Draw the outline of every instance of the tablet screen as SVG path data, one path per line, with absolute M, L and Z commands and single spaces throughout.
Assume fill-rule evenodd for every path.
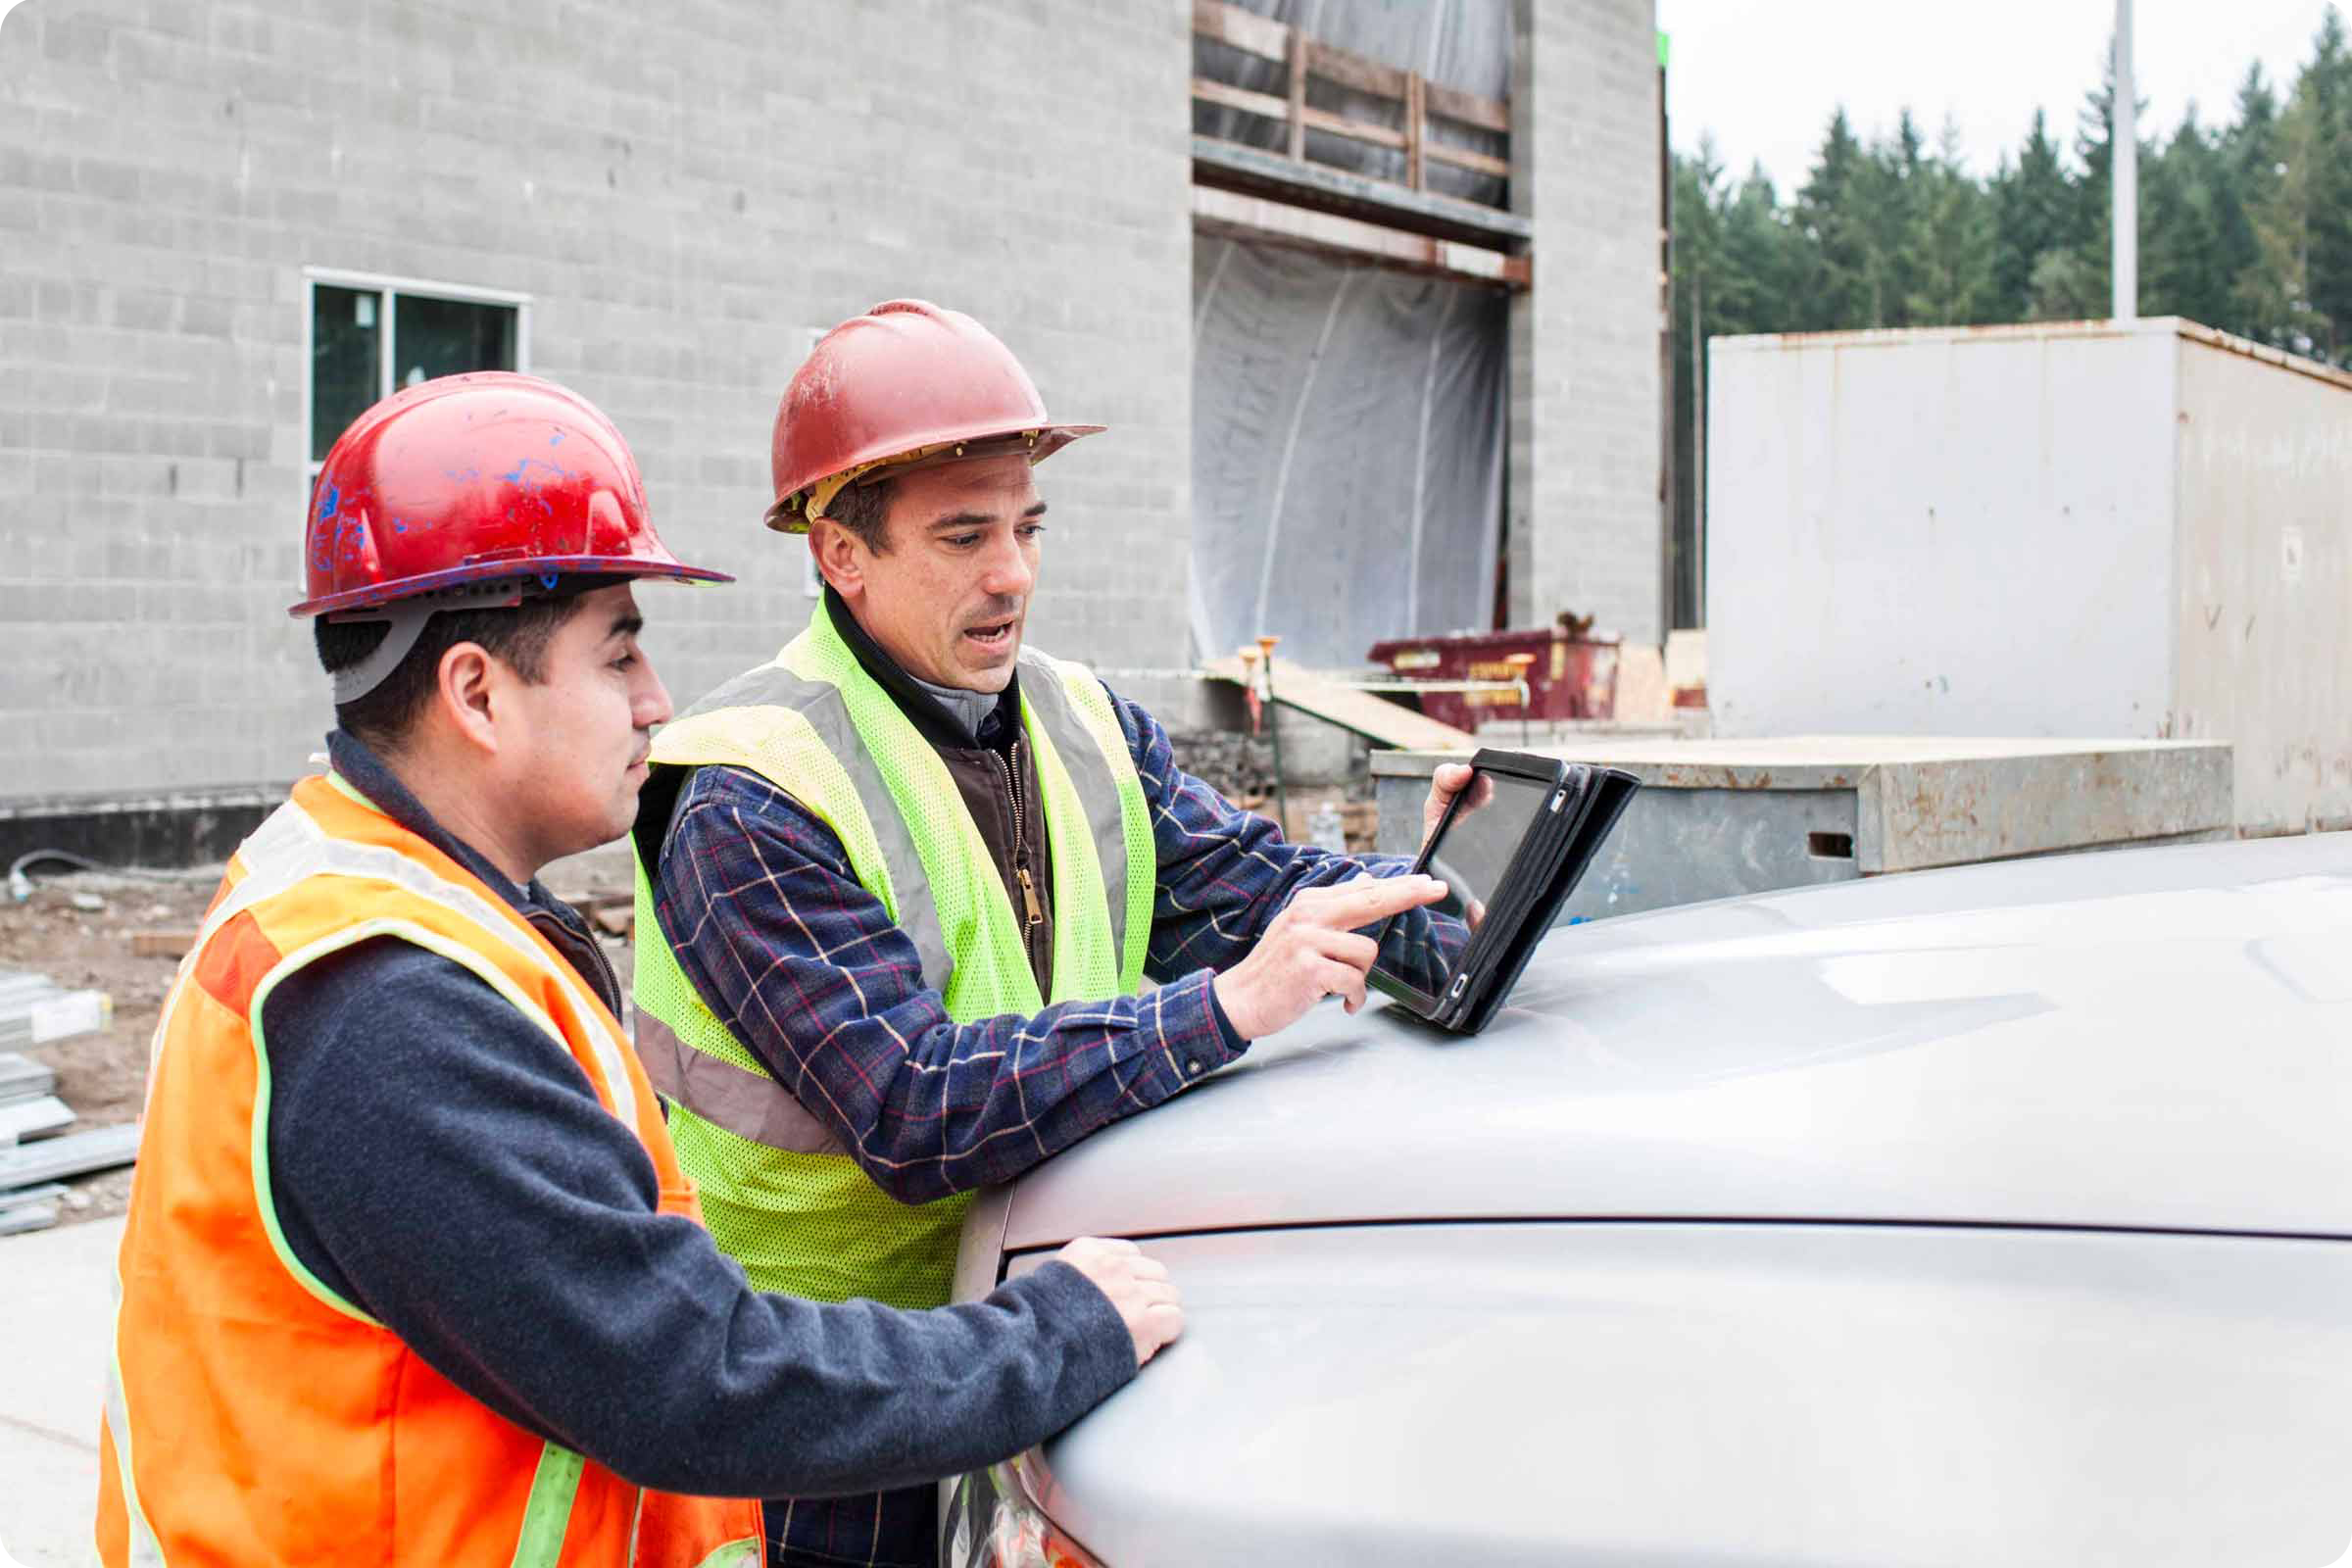
M 1481 770 L 1441 830 L 1421 868 L 1449 885 L 1446 899 L 1392 918 L 1381 934 L 1376 969 L 1431 999 L 1442 996 L 1455 964 L 1500 892 L 1504 876 L 1532 825 L 1544 810 L 1555 786 L 1547 781 Z

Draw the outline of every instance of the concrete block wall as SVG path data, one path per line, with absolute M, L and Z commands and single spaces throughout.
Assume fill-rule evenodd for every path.
M 636 6 L 617 0 L 450 9 L 387 0 L 27 0 L 0 22 L 0 800 L 285 780 L 297 774 L 330 717 L 305 627 L 282 613 L 299 594 L 299 530 L 307 494 L 306 266 L 514 291 L 530 296 L 529 368 L 579 389 L 611 414 L 639 454 L 659 526 L 677 553 L 741 574 L 733 589 L 648 591 L 649 649 L 681 703 L 776 646 L 806 618 L 800 543 L 762 530 L 769 417 L 810 331 L 894 294 L 919 294 L 974 313 L 1023 356 L 1056 414 L 1112 425 L 1040 470 L 1054 512 L 1033 641 L 1109 665 L 1169 666 L 1182 661 L 1190 451 L 1188 7 L 915 0 L 779 9 L 748 0 Z
M 1532 290 L 1513 301 L 1506 514 L 1510 622 L 1544 625 L 1572 609 L 1636 641 L 1663 638 L 1660 400 L 1660 125 L 1653 0 L 1520 0 L 1516 21 L 1521 46 L 1514 82 L 1513 207 L 1534 220 Z

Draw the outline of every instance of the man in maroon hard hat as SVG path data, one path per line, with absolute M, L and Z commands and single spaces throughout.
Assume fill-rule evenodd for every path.
M 747 1497 L 908 1484 L 1001 1458 L 1044 1439 L 1124 1382 L 1182 1323 L 1164 1270 L 1125 1243 L 1088 1242 L 975 1305 L 935 1313 L 759 1294 L 704 1231 L 653 1091 L 623 1039 L 617 982 L 589 929 L 534 880 L 545 861 L 612 839 L 632 820 L 649 730 L 669 716 L 668 697 L 638 649 L 637 578 L 728 579 L 674 560 L 652 529 L 635 462 L 610 421 L 574 394 L 531 377 L 493 373 L 426 381 L 364 414 L 327 454 L 308 520 L 306 600 L 337 705 L 329 762 L 240 847 L 163 1009 L 125 1234 L 104 1418 L 97 1544 L 103 1561 L 684 1568 L 757 1561 L 760 1521 Z
M 819 342 L 785 390 L 774 427 L 772 528 L 807 533 L 826 589 L 808 625 L 776 658 L 718 688 L 657 737 L 634 839 L 639 858 L 638 1044 L 714 1234 L 760 1287 L 831 1301 L 858 1297 L 913 1307 L 947 1300 L 960 1218 L 975 1187 L 1005 1180 L 1115 1119 L 1166 1101 L 1333 994 L 1360 1006 L 1375 945 L 1355 930 L 1444 896 L 1443 883 L 1294 845 L 1177 768 L 1161 725 L 1080 667 L 1022 647 L 1048 514 L 1033 467 L 1096 426 L 1055 422 L 1013 354 L 970 317 L 902 299 L 841 323 Z M 917 1565 L 933 1561 L 931 1496 L 916 1490 L 879 1498 L 771 1500 L 766 1520 L 772 1563 Z M 1429 806 L 1434 818 L 1469 770 L 1443 768 Z

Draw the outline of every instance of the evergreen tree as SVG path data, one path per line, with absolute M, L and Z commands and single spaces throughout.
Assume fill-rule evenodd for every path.
M 1759 163 L 1734 190 L 1723 213 L 1722 274 L 1710 284 L 1710 313 L 1723 333 L 1757 333 L 1791 329 L 1795 320 L 1791 306 L 1798 267 L 1797 238 L 1769 177 Z
M 1859 188 L 1870 248 L 1874 326 L 1914 325 L 1913 299 L 1922 292 L 1930 258 L 1923 247 L 1930 184 L 1923 139 L 1910 110 L 1901 110 L 1894 134 L 1874 148 L 1859 176 Z
M 2035 259 L 2029 289 L 2029 317 L 2035 319 L 2103 318 L 2112 314 L 2114 135 L 2117 130 L 2114 47 L 2111 39 L 2099 84 L 2088 92 L 2079 113 L 2075 150 L 2082 172 L 2072 184 L 2075 201 L 2071 239 L 2063 259 L 2046 254 Z M 2144 197 L 2157 150 L 2144 138 L 2139 144 L 2140 190 Z M 2141 268 L 2135 311 L 2144 308 L 2147 292 L 2146 269 Z M 2147 247 L 2148 224 L 2143 203 L 2137 239 L 2143 254 Z M 2146 102 L 2135 101 L 2135 122 L 2145 114 Z
M 2282 323 L 2261 318 L 2249 305 L 2249 290 L 2264 258 L 2253 216 L 2276 202 L 2281 175 L 2279 107 L 2258 62 L 2250 67 L 2236 96 L 2236 120 L 2217 136 L 2217 148 L 2222 168 L 2216 219 L 2222 249 L 2218 262 L 2227 281 L 2227 303 L 2213 321 L 2263 342 L 2275 342 Z
M 2114 102 L 2111 56 L 2098 85 L 2085 95 L 2071 147 L 2060 142 L 2039 113 L 1988 181 L 1968 176 L 1949 133 L 1930 152 L 1907 111 L 1886 137 L 1865 146 L 1842 110 L 1832 115 L 1802 189 L 1786 205 L 1760 169 L 1733 181 L 1709 151 L 1677 175 L 1677 311 L 1688 310 L 1691 281 L 1704 291 L 1710 332 L 1824 329 L 1954 321 L 2097 317 L 2107 314 Z M 2143 139 L 2140 155 L 2140 309 L 2181 315 L 2286 347 L 2352 362 L 2352 39 L 2339 13 L 2328 10 L 2290 90 L 2281 96 L 2256 65 L 2245 72 L 2227 123 L 2209 127 L 2191 108 L 2170 135 Z
M 2044 114 L 2036 110 L 2025 144 L 2013 164 L 2005 158 L 1992 189 L 1995 233 L 1993 282 L 2000 313 L 2021 319 L 2031 317 L 2034 270 L 2045 252 L 2075 247 L 2081 240 L 2081 195 L 2075 181 L 2063 165 L 2062 149 L 2048 133 Z
M 1840 106 L 1833 115 L 1809 177 L 1796 200 L 1795 227 L 1801 239 L 1795 279 L 1801 294 L 1794 311 L 1801 329 L 1818 330 L 1874 327 L 1883 321 L 1867 214 L 1864 209 L 1867 157 Z
M 1995 319 L 2002 314 L 1995 276 L 1995 227 L 1991 197 L 1962 168 L 1958 126 L 1947 119 L 1935 156 L 1920 165 L 1912 230 L 1904 239 L 1903 251 L 1915 262 L 1905 307 L 1907 318 L 1921 324 L 1975 323 Z
M 2082 172 L 2078 186 L 2078 220 L 2072 267 L 2066 270 L 2079 307 L 2061 312 L 2063 316 L 2105 318 L 2112 307 L 2112 204 L 2113 139 L 2115 128 L 2115 57 L 2112 37 L 2098 85 L 2086 93 L 2078 115 L 2075 151 Z M 2057 274 L 2045 270 L 2041 275 L 2045 281 Z
M 2233 274 L 2223 239 L 2221 203 L 2228 172 L 2220 150 L 2201 128 L 2192 102 L 2168 145 L 2142 165 L 2140 200 L 2140 305 L 2148 314 L 2180 316 L 2222 326 L 2233 318 L 2230 284 Z
M 2250 335 L 2285 348 L 2341 363 L 2352 355 L 2352 172 L 2344 162 L 2352 153 L 2352 55 L 2340 14 L 2331 5 L 2325 14 L 2310 59 L 2297 77 L 2288 103 L 2273 124 L 2258 127 L 2251 113 L 2239 130 L 2238 162 L 2256 188 L 2244 203 L 2254 241 L 2255 260 L 2237 277 L 2233 293 Z M 2268 108 L 2268 97 L 2250 92 L 2258 84 L 2251 76 L 2240 106 L 2251 111 Z M 2271 154 L 2270 177 L 2261 177 L 2260 156 Z
M 2278 122 L 2274 145 L 2278 157 L 2274 177 L 2260 202 L 2250 209 L 2258 261 L 2238 278 L 2234 293 L 2252 330 L 2259 339 L 2298 353 L 2323 354 L 2333 337 L 2333 324 L 2322 316 L 2313 300 L 2310 211 L 2314 188 L 2314 169 L 2322 144 L 2317 113 L 2299 81 L 2294 98 Z
M 2352 56 L 2341 16 L 2331 4 L 2325 13 L 2312 59 L 2298 82 L 2297 98 L 2309 116 L 2304 225 L 2308 245 L 2306 279 L 2311 315 L 2326 357 L 2340 361 L 2346 334 L 2352 334 Z

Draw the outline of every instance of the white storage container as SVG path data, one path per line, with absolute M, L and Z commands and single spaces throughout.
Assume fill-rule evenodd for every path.
M 2352 827 L 2352 376 L 2180 319 L 1715 339 L 1711 346 L 1708 497 L 1709 696 L 1719 736 L 1847 733 L 2213 739 L 2234 742 L 2236 825 L 2249 834 Z

